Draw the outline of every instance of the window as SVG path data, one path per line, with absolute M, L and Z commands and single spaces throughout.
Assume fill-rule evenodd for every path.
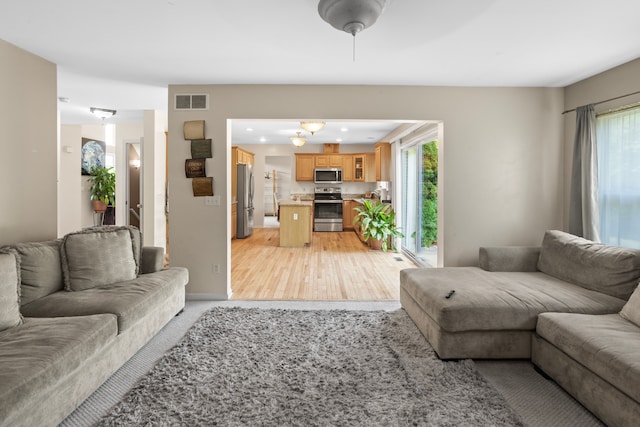
M 640 106 L 616 112 L 604 114 L 597 117 L 596 126 L 597 132 L 599 209 L 600 219 L 600 236 L 603 243 L 640 249 Z

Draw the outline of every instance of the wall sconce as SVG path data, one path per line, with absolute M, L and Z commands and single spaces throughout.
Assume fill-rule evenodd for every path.
M 141 161 L 139 159 L 135 159 L 131 161 L 131 165 L 137 169 L 139 169 L 141 165 Z

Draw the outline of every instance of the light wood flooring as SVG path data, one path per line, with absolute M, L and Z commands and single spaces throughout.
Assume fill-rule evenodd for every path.
M 372 251 L 360 241 L 354 231 L 313 233 L 311 246 L 304 248 L 287 248 L 279 247 L 279 228 L 258 228 L 249 238 L 232 240 L 232 299 L 240 300 L 356 300 L 367 301 L 399 299 L 399 273 L 401 269 L 416 267 L 413 263 L 399 253 L 391 252 Z

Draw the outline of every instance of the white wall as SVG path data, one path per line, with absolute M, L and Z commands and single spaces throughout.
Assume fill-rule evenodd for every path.
M 82 127 L 78 125 L 60 125 L 60 146 L 61 146 L 58 170 L 59 170 L 58 195 L 58 228 L 57 233 L 59 238 L 70 232 L 76 231 L 81 228 L 83 214 L 85 207 L 82 198 L 82 181 L 87 179 L 81 175 L 81 149 Z
M 57 165 L 58 155 L 57 72 L 56 65 L 0 39 L 0 148 L 0 245 L 24 241 L 33 241 L 57 238 Z
M 562 223 L 563 129 L 563 88 L 471 88 L 391 86 L 176 85 L 169 87 L 169 175 L 171 214 L 170 233 L 172 264 L 190 268 L 190 282 L 186 290 L 193 297 L 226 298 L 230 293 L 230 140 L 227 135 L 227 119 L 289 119 L 294 118 L 400 120 L 442 120 L 444 124 L 442 178 L 444 227 L 442 244 L 446 246 L 444 266 L 472 265 L 477 263 L 478 247 L 482 245 L 538 245 L 546 229 L 560 227 Z M 183 121 L 206 119 L 206 137 L 214 139 L 214 157 L 211 162 L 216 191 L 224 199 L 221 207 L 205 206 L 203 198 L 193 198 L 190 181 L 184 175 L 184 160 L 190 157 L 189 147 L 182 135 Z M 211 106 L 209 111 L 175 111 L 171 101 L 178 92 L 210 94 Z M 223 268 L 220 274 L 212 274 L 212 264 L 221 264 Z
M 142 229 L 145 246 L 166 247 L 165 187 L 166 171 L 166 143 L 167 113 L 158 111 L 144 110 L 144 135 L 142 147 L 143 159 L 142 172 L 143 176 Z
M 592 103 L 596 103 L 627 94 L 640 91 L 640 58 L 572 85 L 565 88 L 565 100 L 564 109 L 568 110 Z M 565 133 L 565 142 L 564 149 L 565 153 L 564 178 L 564 205 L 563 219 L 564 229 L 568 229 L 569 213 L 569 201 L 573 146 L 575 131 L 575 112 L 571 112 L 564 115 Z M 595 105 L 596 114 L 623 106 L 640 102 L 640 94 Z

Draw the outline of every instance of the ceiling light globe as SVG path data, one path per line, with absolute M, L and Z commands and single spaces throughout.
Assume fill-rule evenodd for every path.
M 323 121 L 301 121 L 300 124 L 302 128 L 313 135 L 316 132 L 320 130 L 325 126 L 325 122 Z

